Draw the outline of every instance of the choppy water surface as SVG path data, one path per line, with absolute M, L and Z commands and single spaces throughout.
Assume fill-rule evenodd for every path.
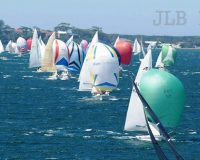
M 135 159 L 144 160 L 152 160 L 156 159 L 155 152 L 150 142 L 144 142 L 140 141 L 135 138 L 136 134 L 131 132 L 124 132 L 123 128 L 132 86 L 131 78 L 128 71 L 136 73 L 139 64 L 137 56 L 133 57 L 132 64 L 127 67 L 123 67 L 123 71 L 121 75 L 119 89 L 113 92 L 110 97 L 101 101 L 92 98 L 90 93 L 77 91 L 78 87 L 77 79 L 79 75 L 73 75 L 74 78 L 67 81 L 55 80 L 46 80 L 49 75 L 46 73 L 38 73 L 33 69 L 28 69 L 28 62 L 29 54 L 21 57 L 4 53 L 0 55 L 0 159 L 77 159 L 86 160 L 103 159 L 114 160 L 118 159 L 131 160 Z M 173 135 L 177 149 L 182 154 L 185 159 L 197 160 L 200 159 L 200 84 L 200 52 L 193 50 L 179 50 L 176 65 L 169 70 L 182 81 L 185 87 L 187 95 L 187 102 L 181 122 Z M 166 151 L 170 158 L 173 158 L 165 143 L 161 143 L 162 148 Z M 154 63 L 159 51 L 154 51 Z

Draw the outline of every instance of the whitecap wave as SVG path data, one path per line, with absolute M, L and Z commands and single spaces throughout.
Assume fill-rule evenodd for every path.
M 86 129 L 83 131 L 90 132 L 93 130 L 91 129 Z
M 9 78 L 13 76 L 10 75 L 3 75 L 3 78 L 6 78 L 4 79 Z
M 0 60 L 7 61 L 9 59 L 6 57 L 0 57 Z

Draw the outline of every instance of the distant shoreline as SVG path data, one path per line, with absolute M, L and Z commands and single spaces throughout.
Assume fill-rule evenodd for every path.
M 178 50 L 200 50 L 200 48 L 175 48 Z
M 178 50 L 200 50 L 200 48 L 175 48 Z M 157 49 L 162 49 L 160 48 L 154 48 Z M 145 47 L 145 49 L 146 49 L 146 48 Z

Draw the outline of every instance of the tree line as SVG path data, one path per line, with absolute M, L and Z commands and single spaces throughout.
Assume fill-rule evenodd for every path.
M 0 20 L 0 39 L 4 45 L 8 43 L 9 40 L 16 41 L 17 38 L 21 36 L 22 37 L 26 39 L 32 37 L 33 31 L 33 29 L 37 29 L 38 33 L 38 35 L 42 38 L 44 42 L 48 42 L 47 41 L 52 32 L 54 31 L 58 32 L 59 31 L 67 32 L 64 34 L 57 35 L 57 37 L 65 42 L 68 40 L 71 35 L 75 35 L 74 36 L 75 41 L 79 43 L 82 39 L 84 39 L 88 41 L 91 41 L 91 39 L 96 31 L 100 32 L 99 33 L 99 39 L 103 42 L 112 46 L 118 35 L 122 38 L 128 39 L 134 42 L 135 38 L 141 39 L 141 37 L 143 41 L 157 41 L 163 43 L 181 43 L 182 48 L 189 48 L 200 47 L 200 36 L 157 36 L 135 35 L 130 35 L 110 34 L 104 33 L 102 27 L 94 26 L 93 26 L 89 29 L 83 29 L 77 28 L 68 23 L 63 22 L 54 27 L 53 31 L 52 31 L 48 30 L 42 29 L 36 26 L 34 26 L 31 28 L 24 26 L 22 26 L 16 29 L 6 24 L 5 24 L 3 20 Z

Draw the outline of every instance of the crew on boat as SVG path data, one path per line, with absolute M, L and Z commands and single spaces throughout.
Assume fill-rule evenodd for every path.
M 98 87 L 94 86 L 93 85 L 91 92 L 93 96 L 107 95 L 109 95 L 109 92 L 108 91 L 100 90 Z

